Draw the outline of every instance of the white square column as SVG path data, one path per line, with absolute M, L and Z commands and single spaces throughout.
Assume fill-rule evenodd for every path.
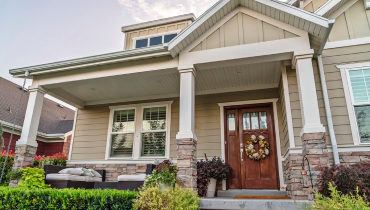
M 192 139 L 196 140 L 197 138 L 195 134 L 194 117 L 195 119 L 195 83 L 196 69 L 187 69 L 185 70 L 179 70 L 180 74 L 180 108 L 179 131 L 176 136 L 176 139 Z
M 37 147 L 38 145 L 36 141 L 40 118 L 43 104 L 44 94 L 45 96 L 45 91 L 40 88 L 35 88 L 27 90 L 30 92 L 30 93 L 24 121 L 22 130 L 21 137 L 16 143 L 17 146 L 23 145 L 27 145 Z
M 296 68 L 298 85 L 299 94 L 302 119 L 302 125 L 301 136 L 306 133 L 321 133 L 325 132 L 325 128 L 321 123 L 315 84 L 313 68 L 312 64 L 313 50 L 302 51 L 294 52 L 293 63 L 292 67 Z

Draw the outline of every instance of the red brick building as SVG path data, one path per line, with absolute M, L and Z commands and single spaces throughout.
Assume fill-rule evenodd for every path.
M 61 152 L 68 156 L 72 134 L 75 112 L 75 111 L 59 104 L 49 99 L 45 98 L 44 99 L 38 131 L 37 140 L 38 144 L 37 155 L 48 156 Z M 0 123 L 2 123 L 4 131 L 3 136 L 6 148 L 8 147 L 15 113 L 18 101 L 22 90 L 20 86 L 5 79 L 0 77 Z M 15 149 L 16 142 L 20 137 L 21 132 L 27 106 L 29 94 L 30 93 L 26 90 L 23 95 L 15 128 L 11 144 L 10 150 L 14 151 Z

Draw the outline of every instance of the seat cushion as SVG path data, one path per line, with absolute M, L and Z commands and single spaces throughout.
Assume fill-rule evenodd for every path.
M 145 181 L 146 175 L 144 174 L 140 174 L 138 175 L 122 175 L 118 176 L 118 180 L 119 182 L 122 181 Z
M 58 172 L 59 174 L 63 174 L 76 175 L 81 175 L 85 172 L 81 169 L 83 168 L 68 168 L 64 169 Z
M 85 176 L 81 176 L 66 174 L 47 174 L 46 176 L 46 180 L 53 180 L 64 181 L 62 180 L 69 181 L 86 181 L 87 177 Z
M 102 178 L 96 177 L 88 177 L 87 175 L 86 180 L 86 182 L 102 182 Z

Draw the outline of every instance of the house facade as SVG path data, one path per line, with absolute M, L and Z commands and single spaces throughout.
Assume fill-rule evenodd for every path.
M 37 130 L 36 141 L 38 145 L 36 155 L 43 156 L 51 156 L 57 153 L 62 153 L 68 157 L 70 147 L 70 143 L 72 139 L 72 133 L 75 114 L 73 110 L 63 106 L 49 99 L 45 98 L 44 97 L 41 112 L 39 125 Z M 0 76 L 0 122 L 3 126 L 4 150 L 7 150 L 13 129 L 14 118 L 17 111 L 17 107 L 22 90 L 22 87 L 5 79 Z M 15 152 L 16 142 L 20 137 L 23 123 L 25 119 L 26 110 L 29 97 L 29 93 L 27 89 L 23 93 L 22 99 L 19 107 L 18 114 L 13 133 L 12 141 L 9 150 Z
M 222 182 L 221 189 L 258 189 L 287 190 L 294 199 L 312 199 L 307 176 L 301 174 L 303 161 L 307 171 L 307 159 L 316 185 L 319 167 L 334 164 L 352 164 L 370 159 L 369 118 L 367 76 L 370 72 L 370 14 L 368 0 L 294 1 L 287 3 L 270 0 L 220 0 L 197 19 L 190 14 L 122 27 L 122 31 L 126 34 L 124 50 L 119 52 L 11 70 L 13 76 L 22 78 L 27 70 L 33 78 L 22 137 L 17 142 L 17 148 L 27 148 L 26 154 L 18 152 L 17 157 L 27 156 L 36 148 L 34 131 L 39 118 L 40 105 L 45 92 L 78 108 L 74 128 L 68 165 L 74 167 L 80 166 L 107 170 L 108 181 L 116 181 L 118 175 L 145 173 L 146 164 L 170 158 L 179 168 L 178 176 L 187 188 L 196 188 L 196 161 L 205 157 L 220 157 L 233 167 L 232 177 Z

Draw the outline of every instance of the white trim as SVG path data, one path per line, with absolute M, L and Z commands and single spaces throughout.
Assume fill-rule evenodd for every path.
M 295 142 L 293 125 L 292 118 L 291 105 L 289 91 L 289 87 L 286 70 L 286 66 L 284 65 L 282 69 L 282 77 L 284 94 L 285 108 L 286 115 L 287 121 L 288 130 L 289 138 L 289 143 L 290 147 L 295 147 Z
M 273 103 L 273 110 L 275 129 L 276 144 L 278 163 L 278 167 L 280 186 L 284 186 L 283 168 L 280 144 L 279 127 L 278 119 L 277 110 L 276 104 L 278 100 L 278 98 L 274 98 L 270 99 L 253 100 L 247 101 L 241 101 L 233 102 L 219 103 L 220 109 L 221 131 L 221 154 L 222 160 L 225 160 L 225 141 L 224 137 L 225 133 L 224 118 L 224 107 L 227 106 L 241 105 L 254 104 L 269 103 Z M 226 182 L 223 182 L 223 190 L 226 190 Z
M 327 42 L 325 46 L 324 50 L 329 49 L 345 47 L 360 45 L 370 44 L 370 37 L 363 37 L 365 38 L 360 38 L 348 40 L 339 41 L 331 42 Z
M 357 2 L 359 0 L 350 0 L 334 12 L 327 18 L 329 19 L 335 19 L 345 12 L 347 10 Z
M 334 7 L 342 1 L 344 0 L 330 0 L 328 1 L 314 12 L 314 13 L 318 15 L 323 16 L 328 12 Z
M 356 70 L 364 68 L 369 68 L 370 66 L 370 62 L 365 62 L 361 63 L 349 64 L 340 65 L 336 65 L 337 68 L 340 69 L 342 80 L 345 96 L 350 123 L 354 145 L 367 145 L 370 143 L 361 143 L 356 117 L 354 109 L 355 105 L 350 81 L 349 72 L 351 70 Z M 370 104 L 370 103 L 366 103 L 366 104 Z
M 78 113 L 79 109 L 77 107 L 76 109 L 74 119 L 73 129 L 72 131 L 72 135 L 71 139 L 69 152 L 68 159 L 69 160 L 71 160 L 73 146 L 75 134 L 76 125 Z
M 107 137 L 107 141 L 105 155 L 105 160 L 133 161 L 135 162 L 147 160 L 164 159 L 170 159 L 170 142 L 171 110 L 171 105 L 174 101 L 164 101 L 162 102 L 145 103 L 139 104 L 134 104 L 114 106 L 110 106 L 109 124 L 108 128 Z M 142 120 L 143 112 L 144 108 L 153 107 L 157 107 L 160 106 L 166 106 L 166 130 L 161 131 L 166 133 L 166 141 L 165 156 L 155 157 L 149 157 L 141 156 L 141 152 L 142 142 L 141 138 L 142 128 Z M 135 121 L 134 119 L 135 128 L 134 132 L 119 132 L 122 133 L 134 133 L 134 138 L 132 156 L 130 157 L 110 157 L 111 145 L 112 124 L 115 111 L 123 110 L 127 110 L 130 109 L 135 109 Z
M 162 44 L 159 45 L 161 45 L 165 44 L 164 41 L 164 36 L 174 34 L 178 35 L 177 34 L 182 31 L 180 30 L 172 30 L 174 31 L 170 31 L 159 33 L 149 35 L 134 37 L 132 38 L 133 44 L 133 49 L 138 49 L 140 48 L 136 48 L 136 42 L 137 40 L 148 39 L 148 43 L 147 47 L 150 47 L 150 38 L 162 36 Z

